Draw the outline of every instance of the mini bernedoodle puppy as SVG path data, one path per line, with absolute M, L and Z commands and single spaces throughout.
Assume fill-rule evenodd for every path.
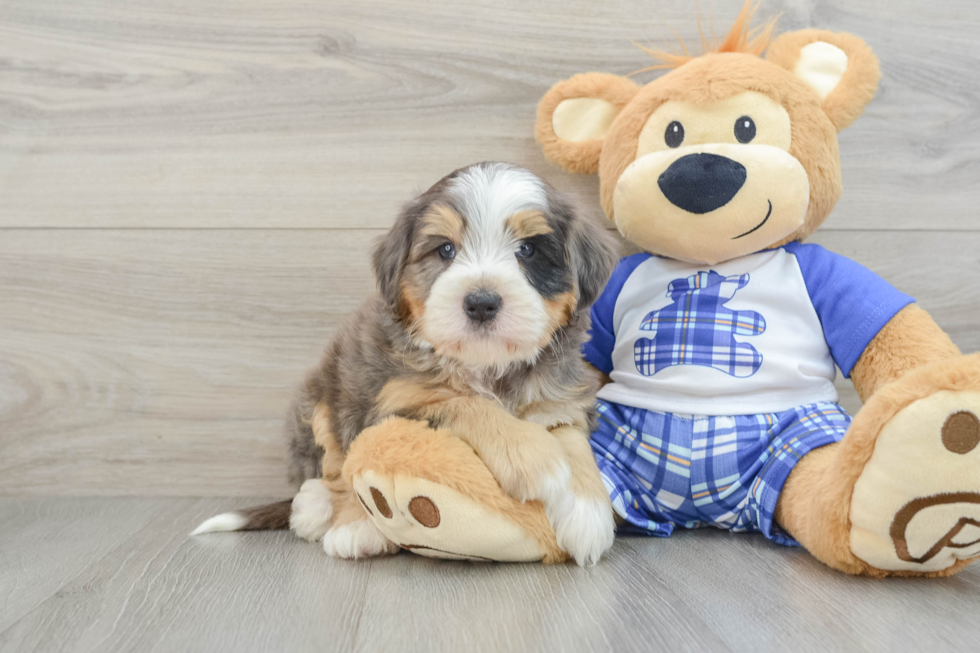
M 569 200 L 529 171 L 508 164 L 485 162 L 454 171 L 407 205 L 373 254 L 379 294 L 367 300 L 332 340 L 319 367 L 309 375 L 289 420 L 291 479 L 303 486 L 294 500 L 213 517 L 194 532 L 291 528 L 304 539 L 321 540 L 327 553 L 341 557 L 364 557 L 398 550 L 374 526 L 340 472 L 348 450 L 361 431 L 392 415 L 427 421 L 434 428 L 446 428 L 473 447 L 506 492 L 519 500 L 541 500 L 560 546 L 580 564 L 594 564 L 611 545 L 615 528 L 611 506 L 588 444 L 600 374 L 584 362 L 579 352 L 589 327 L 589 307 L 602 290 L 616 261 L 612 239 L 599 227 L 579 217 Z M 317 421 L 332 435 L 324 448 L 313 434 Z M 575 426 L 574 438 L 555 436 L 550 428 Z

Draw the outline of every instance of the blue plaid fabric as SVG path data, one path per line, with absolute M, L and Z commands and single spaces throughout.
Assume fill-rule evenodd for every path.
M 666 367 L 678 365 L 696 365 L 712 367 L 735 377 L 749 377 L 756 373 L 762 364 L 763 356 L 750 344 L 737 342 L 733 336 L 751 336 L 763 333 L 766 328 L 765 318 L 755 311 L 733 311 L 723 305 L 750 281 L 748 274 L 725 277 L 713 271 L 702 272 L 684 279 L 676 279 L 669 284 L 668 294 L 673 300 L 673 304 L 645 315 L 640 330 L 654 332 L 652 338 L 639 338 L 634 344 L 634 360 L 638 371 L 645 376 L 652 376 Z
M 737 532 L 759 532 L 781 545 L 799 545 L 773 522 L 778 496 L 794 465 L 809 451 L 842 439 L 852 418 L 835 403 L 816 403 L 773 414 L 729 416 L 681 416 L 628 407 L 598 400 L 599 424 L 591 439 L 594 454 L 615 511 L 626 521 L 619 530 L 666 537 L 677 527 L 694 528 L 709 525 Z

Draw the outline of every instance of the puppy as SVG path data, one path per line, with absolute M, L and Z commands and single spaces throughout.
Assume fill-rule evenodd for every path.
M 322 541 L 327 553 L 341 557 L 364 557 L 398 550 L 369 521 L 354 492 L 340 474 L 347 451 L 362 430 L 392 415 L 427 421 L 434 428 L 447 428 L 474 448 L 506 492 L 520 500 L 541 500 L 560 544 L 579 564 L 593 564 L 612 543 L 614 524 L 612 510 L 588 443 L 599 376 L 578 353 L 589 328 L 589 307 L 602 290 L 616 260 L 611 240 L 601 228 L 579 218 L 567 199 L 529 171 L 508 164 L 487 162 L 456 170 L 407 205 L 374 252 L 373 262 L 379 293 L 365 302 L 330 344 L 319 367 L 308 378 L 289 418 L 291 479 L 303 485 L 295 500 L 212 517 L 194 532 L 291 527 L 302 538 Z

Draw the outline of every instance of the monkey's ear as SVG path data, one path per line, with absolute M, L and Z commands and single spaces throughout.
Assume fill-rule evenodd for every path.
M 544 95 L 538 105 L 536 123 L 536 137 L 549 161 L 571 172 L 593 174 L 598 171 L 600 154 L 606 133 L 616 116 L 633 98 L 639 89 L 635 83 L 624 77 L 603 73 L 583 73 L 557 83 Z
M 822 108 L 839 132 L 857 119 L 874 96 L 880 79 L 880 71 L 877 58 L 869 46 L 862 40 L 850 34 L 811 29 L 782 34 L 768 49 L 766 59 L 788 70 L 808 84 L 815 91 L 822 102 Z

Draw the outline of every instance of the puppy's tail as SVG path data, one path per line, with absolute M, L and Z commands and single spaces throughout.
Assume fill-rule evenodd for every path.
M 285 501 L 257 506 L 237 511 L 220 514 L 209 519 L 200 524 L 190 535 L 195 535 L 212 532 L 219 532 L 253 530 L 280 530 L 289 528 L 292 500 Z

